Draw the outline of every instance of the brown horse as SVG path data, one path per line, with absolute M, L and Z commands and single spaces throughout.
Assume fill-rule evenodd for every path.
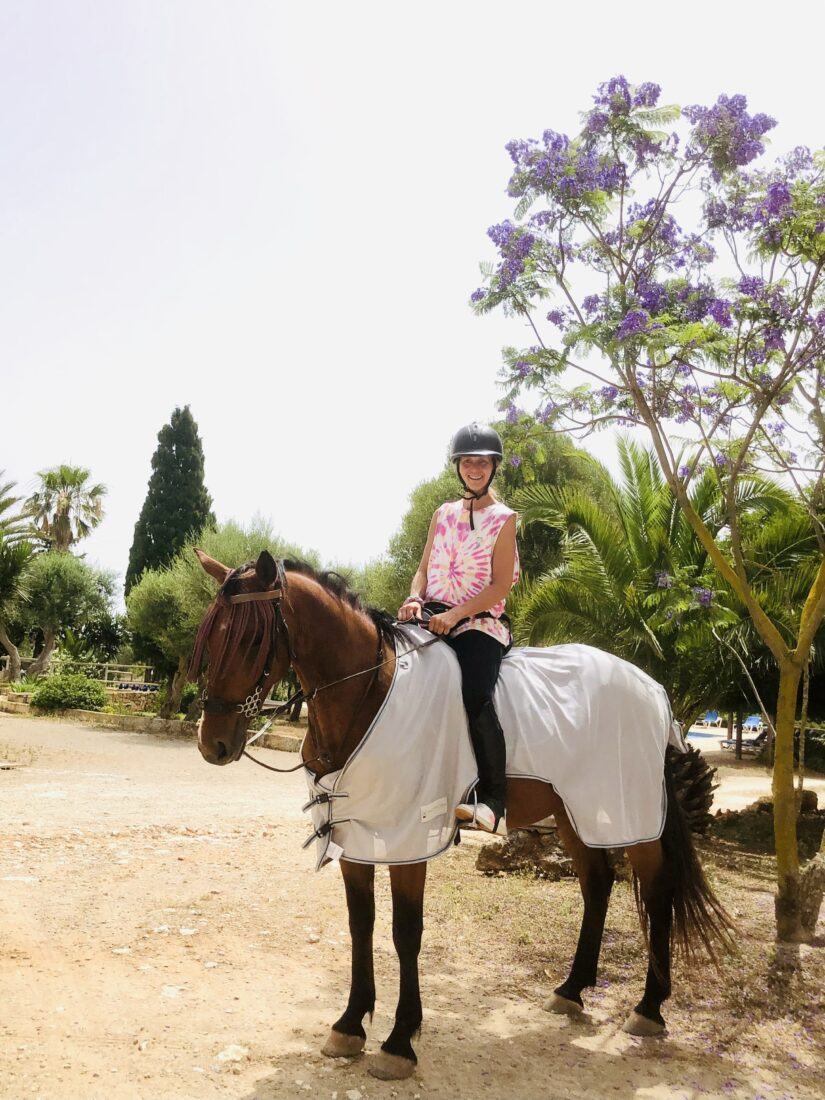
M 388 692 L 393 677 L 397 631 L 388 615 L 364 608 L 336 574 L 320 574 L 303 562 L 277 562 L 265 550 L 254 563 L 232 570 L 198 551 L 202 566 L 221 588 L 199 631 L 190 672 L 195 677 L 208 651 L 208 678 L 198 746 L 207 762 L 222 765 L 238 760 L 245 751 L 249 724 L 273 685 L 293 666 L 309 704 L 309 730 L 302 749 L 304 764 L 318 777 L 340 769 L 364 736 Z M 707 884 L 696 857 L 688 823 L 673 788 L 673 755 L 669 753 L 665 766 L 668 806 L 662 839 L 628 846 L 649 958 L 644 994 L 623 1027 L 633 1035 L 656 1035 L 665 1031 L 660 1007 L 670 993 L 670 955 L 672 938 L 690 955 L 699 939 L 713 956 L 713 940 L 727 941 L 730 922 Z M 582 990 L 594 984 L 613 875 L 605 850 L 586 847 L 572 828 L 561 799 L 547 782 L 509 779 L 507 789 L 507 820 L 510 828 L 527 826 L 552 815 L 576 868 L 584 901 L 583 922 L 570 973 L 545 1006 L 548 1010 L 573 1015 L 583 1011 Z M 393 908 L 393 939 L 400 963 L 400 991 L 394 1027 L 369 1069 L 375 1076 L 398 1080 L 413 1073 L 417 1058 L 411 1044 L 422 1023 L 418 962 L 423 926 L 423 902 L 427 863 L 421 862 L 389 867 Z M 333 1025 L 322 1052 L 330 1056 L 357 1056 L 365 1045 L 364 1017 L 373 1012 L 375 1000 L 373 962 L 374 866 L 341 860 L 352 942 L 351 990 L 345 1011 Z M 707 782 L 707 766 L 689 781 L 688 800 Z

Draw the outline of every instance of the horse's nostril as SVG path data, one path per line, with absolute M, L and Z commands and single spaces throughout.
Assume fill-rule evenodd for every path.
M 218 761 L 224 760 L 228 755 L 228 751 L 226 745 L 220 741 L 215 741 L 215 755 Z

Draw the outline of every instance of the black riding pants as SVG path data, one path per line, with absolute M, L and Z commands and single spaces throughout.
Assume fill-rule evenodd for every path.
M 462 676 L 462 693 L 464 705 L 470 719 L 476 718 L 485 703 L 492 702 L 495 688 L 505 648 L 499 641 L 480 630 L 472 629 L 464 632 L 455 637 L 449 637 L 445 639 L 457 656 Z

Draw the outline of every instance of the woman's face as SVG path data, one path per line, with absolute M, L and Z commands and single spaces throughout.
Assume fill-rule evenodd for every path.
M 461 457 L 459 461 L 459 471 L 466 485 L 472 489 L 481 490 L 489 481 L 493 473 L 494 465 L 491 456 L 473 455 Z

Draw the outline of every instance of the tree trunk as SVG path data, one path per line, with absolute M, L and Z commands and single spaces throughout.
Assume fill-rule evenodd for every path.
M 742 746 L 743 724 L 743 713 L 740 711 L 736 711 L 736 738 L 735 755 L 737 759 L 742 759 Z
M 187 681 L 188 658 L 184 657 L 180 659 L 178 668 L 169 681 L 165 700 L 159 712 L 159 716 L 163 718 L 171 718 L 178 712 L 183 689 Z
M 801 923 L 800 880 L 797 835 L 797 810 L 794 786 L 794 733 L 797 696 L 802 669 L 790 660 L 781 663 L 775 728 L 776 732 L 773 777 L 774 828 L 777 871 L 777 889 L 775 904 L 777 939 L 784 942 L 806 942 L 809 938 Z
M 797 793 L 797 800 L 798 808 L 801 808 L 802 793 L 804 788 L 805 768 L 805 752 L 806 732 L 809 698 L 810 664 L 810 658 L 805 665 L 803 676 L 803 687 L 802 710 L 799 728 L 798 770 Z
M 21 666 L 20 657 L 18 649 L 12 642 L 8 636 L 4 626 L 0 622 L 0 644 L 6 651 L 9 657 L 9 663 L 7 672 L 0 675 L 0 680 L 6 679 L 11 682 L 19 681 Z
M 198 690 L 187 710 L 185 717 L 187 721 L 199 721 L 202 713 L 202 704 L 201 700 L 205 687 L 205 681 L 206 677 L 204 672 L 198 680 Z
M 48 669 L 52 655 L 56 646 L 57 638 L 56 632 L 52 630 L 43 628 L 43 635 L 44 642 L 43 647 L 27 671 L 27 678 L 31 679 L 43 674 Z
M 819 852 L 802 871 L 800 876 L 801 920 L 802 926 L 807 936 L 812 939 L 814 936 L 825 892 L 825 832 L 823 835 Z

